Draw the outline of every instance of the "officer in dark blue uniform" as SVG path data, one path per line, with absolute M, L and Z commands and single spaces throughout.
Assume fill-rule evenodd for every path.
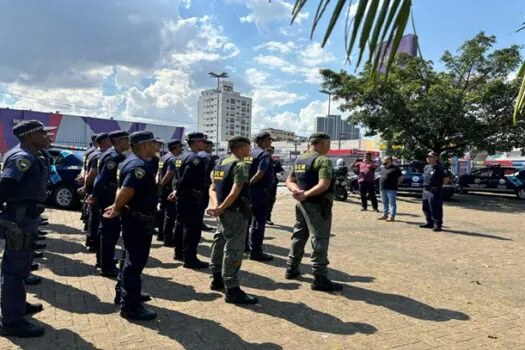
M 202 202 L 203 206 L 203 214 L 208 206 L 209 202 L 209 191 L 211 184 L 211 180 L 210 176 L 212 172 L 215 167 L 216 158 L 212 155 L 214 144 L 211 140 L 205 140 L 205 147 L 204 151 L 199 152 L 199 155 L 204 159 L 206 168 L 206 184 L 205 197 Z M 202 226 L 202 231 L 210 231 L 214 230 L 210 227 L 208 227 L 203 221 Z
M 438 154 L 434 152 L 430 152 L 427 156 L 427 160 L 428 164 L 425 168 L 424 173 L 424 186 L 422 207 L 426 220 L 426 224 L 419 226 L 423 228 L 433 228 L 433 231 L 438 232 L 442 230 L 443 216 L 443 185 L 446 185 L 450 180 L 450 174 L 442 165 L 438 163 Z
M 48 170 L 42 161 L 40 151 L 46 147 L 47 143 L 46 131 L 55 128 L 46 128 L 41 122 L 34 120 L 20 122 L 13 127 L 13 132 L 21 143 L 5 154 L 3 158 L 3 171 L 0 183 L 0 203 L 7 203 L 2 212 L 0 221 L 1 233 L 6 241 L 2 262 L 1 302 L 2 320 L 1 334 L 24 337 L 32 337 L 41 336 L 44 332 L 44 328 L 27 321 L 24 316 L 28 314 L 41 311 L 42 305 L 33 305 L 26 302 L 24 279 L 29 276 L 33 253 L 34 239 L 37 234 L 47 192 Z
M 202 223 L 204 212 L 203 200 L 206 198 L 204 193 L 207 187 L 205 161 L 197 154 L 205 148 L 206 135 L 198 132 L 187 135 L 187 143 L 190 151 L 185 154 L 180 161 L 180 168 L 177 170 L 180 176 L 177 186 L 167 199 L 171 201 L 176 201 L 177 211 L 177 221 L 175 233 L 175 260 L 184 260 L 184 267 L 198 269 L 207 268 L 208 264 L 201 261 L 197 258 L 197 248 L 201 238 L 202 231 Z
M 96 134 L 91 136 L 91 140 L 90 147 L 84 152 L 83 159 L 83 164 L 81 172 L 76 179 L 77 184 L 82 185 L 84 184 L 85 177 L 87 174 L 88 163 L 88 159 L 91 154 L 97 150 L 98 146 L 96 142 Z M 81 220 L 84 224 L 84 231 L 87 232 L 88 230 L 88 221 L 89 213 L 88 215 L 89 207 L 87 201 L 87 194 L 84 195 L 84 200 L 81 211 Z M 88 246 L 88 239 L 86 242 L 86 246 Z
M 274 224 L 271 219 L 271 215 L 273 210 L 274 205 L 276 201 L 277 191 L 279 180 L 276 175 L 284 171 L 284 170 L 279 160 L 272 159 L 272 168 L 274 176 L 270 186 L 269 193 L 268 191 L 269 199 L 268 208 L 266 221 L 266 225 L 270 225 L 270 226 Z M 274 154 L 275 149 L 272 145 L 268 150 L 271 156 Z
M 263 252 L 262 243 L 263 245 L 264 234 L 269 201 L 268 191 L 274 177 L 271 156 L 267 149 L 271 148 L 272 140 L 270 133 L 264 131 L 257 134 L 255 139 L 256 145 L 251 151 L 245 162 L 250 164 L 250 194 L 252 206 L 252 216 L 251 229 L 249 236 L 250 259 L 258 261 L 271 261 L 273 257 Z
M 109 137 L 113 146 L 100 155 L 98 161 L 98 173 L 94 183 L 92 197 L 99 205 L 102 210 L 114 203 L 118 186 L 117 181 L 117 175 L 118 165 L 127 157 L 122 153 L 129 148 L 129 133 L 125 131 L 120 130 L 109 133 Z M 113 218 L 107 219 L 102 216 L 100 219 L 99 231 L 100 243 L 100 263 L 101 275 L 105 277 L 116 277 L 119 272 L 115 265 L 115 248 L 120 235 L 121 227 L 119 218 Z
M 98 145 L 98 149 L 90 154 L 87 160 L 88 161 L 87 172 L 85 178 L 84 186 L 78 190 L 79 194 L 87 194 L 87 202 L 89 206 L 88 217 L 88 236 L 87 240 L 89 252 L 97 252 L 97 264 L 100 264 L 100 257 L 99 252 L 100 242 L 98 232 L 100 221 L 100 208 L 99 203 L 92 199 L 93 184 L 97 174 L 98 159 L 101 154 L 111 147 L 111 142 L 108 134 L 106 133 L 97 134 L 96 141 Z
M 166 200 L 173 190 L 172 186 L 175 172 L 175 160 L 182 154 L 182 141 L 175 139 L 168 142 L 168 152 L 160 158 L 158 176 L 157 182 L 161 190 L 160 200 L 161 204 L 161 209 L 164 210 L 162 230 L 158 235 L 157 240 L 165 242 L 165 246 L 174 247 L 174 228 L 176 216 L 176 202 Z
M 139 131 L 129 136 L 132 152 L 119 166 L 117 175 L 119 190 L 114 204 L 105 210 L 104 217 L 109 218 L 121 217 L 123 242 L 125 250 L 125 261 L 117 285 L 117 291 L 120 295 L 121 313 L 122 318 L 138 320 L 151 320 L 157 317 L 155 312 L 145 308 L 141 303 L 143 299 L 141 295 L 141 274 L 148 260 L 155 223 L 155 210 L 158 198 L 156 189 L 155 174 L 151 161 L 156 152 L 155 138 L 151 132 Z

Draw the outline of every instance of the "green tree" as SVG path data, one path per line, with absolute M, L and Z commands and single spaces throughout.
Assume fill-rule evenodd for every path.
M 312 37 L 322 18 L 329 15 L 329 19 L 322 42 L 323 47 L 328 41 L 338 20 L 346 14 L 345 37 L 345 46 L 348 60 L 357 44 L 358 54 L 357 66 L 359 66 L 366 51 L 368 50 L 368 57 L 367 64 L 372 65 L 369 76 L 372 80 L 376 79 L 376 72 L 385 53 L 377 49 L 381 43 L 386 42 L 390 43 L 392 48 L 390 57 L 387 66 L 387 75 L 394 60 L 394 56 L 397 51 L 400 41 L 406 29 L 411 14 L 412 0 L 317 0 L 317 9 L 313 18 L 311 33 Z M 522 81 L 519 93 L 513 102 L 515 102 L 513 117 L 515 124 L 518 117 L 525 117 L 525 62 L 523 62 L 518 73 L 518 78 Z M 313 0 L 296 0 L 292 12 L 292 24 L 300 13 L 305 11 L 306 4 L 316 2 Z M 356 16 L 350 17 L 350 8 L 354 1 L 357 5 Z M 518 31 L 525 30 L 525 22 L 516 30 Z M 331 13 L 327 9 L 331 2 L 333 6 Z M 348 10 L 344 11 L 346 6 Z
M 460 155 L 467 151 L 507 151 L 522 146 L 525 135 L 525 122 L 520 120 L 516 126 L 512 125 L 513 103 L 519 91 L 518 80 L 508 78 L 517 68 L 521 60 L 518 46 L 492 51 L 496 37 L 486 35 L 482 32 L 462 45 L 455 54 L 447 51 L 442 58 L 446 70 L 439 72 L 435 70 L 431 61 L 425 61 L 420 58 L 402 54 L 397 56 L 387 79 L 380 79 L 374 82 L 371 78 L 375 71 L 372 65 L 366 65 L 364 71 L 356 76 L 341 71 L 321 70 L 324 79 L 323 88 L 332 91 L 334 98 L 344 102 L 340 108 L 344 111 L 352 111 L 348 122 L 361 123 L 367 127 L 370 135 L 380 134 L 385 139 L 404 146 L 400 154 L 408 158 L 420 158 L 429 150 L 448 155 Z

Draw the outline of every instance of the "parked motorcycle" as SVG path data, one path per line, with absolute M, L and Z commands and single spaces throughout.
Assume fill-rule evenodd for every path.
M 334 196 L 335 200 L 341 201 L 345 201 L 348 197 L 347 182 L 347 178 L 348 170 L 345 171 L 345 169 L 339 169 L 341 170 L 336 170 L 336 173 L 334 187 Z

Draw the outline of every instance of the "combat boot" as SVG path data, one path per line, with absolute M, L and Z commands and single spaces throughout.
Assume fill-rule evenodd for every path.
M 147 302 L 151 300 L 151 295 L 147 293 L 141 293 L 140 298 L 140 302 Z M 120 305 L 121 295 L 120 293 L 116 293 L 116 295 L 114 299 L 114 304 L 118 305 L 119 303 Z
M 433 227 L 433 225 L 428 223 L 427 224 L 421 225 L 418 226 L 421 228 L 425 228 L 432 229 Z
M 35 271 L 39 269 L 39 267 L 40 267 L 38 263 L 32 263 L 30 269 L 31 271 Z
M 41 277 L 31 274 L 26 278 L 24 280 L 25 285 L 36 285 L 40 283 L 41 283 Z
M 116 267 L 113 268 L 113 269 L 106 271 L 101 271 L 100 275 L 104 277 L 113 278 L 118 276 L 120 272 L 120 270 Z
M 222 277 L 222 275 L 219 271 L 219 273 L 213 273 L 213 278 L 210 287 L 211 290 L 218 291 L 224 291 L 225 289 L 224 281 Z
M 157 235 L 157 241 L 163 242 L 165 238 L 164 234 L 160 233 Z
M 266 262 L 271 261 L 273 260 L 273 256 L 270 255 L 265 253 L 262 251 L 258 251 L 256 252 L 252 251 L 250 255 L 250 260 L 262 262 Z
M 184 268 L 195 269 L 203 269 L 208 268 L 209 264 L 205 262 L 200 261 L 199 259 L 195 258 L 196 259 L 189 260 L 185 260 L 183 266 Z
M 144 308 L 141 304 L 138 307 L 134 309 L 130 309 L 125 306 L 122 307 L 120 313 L 121 317 L 131 320 L 148 321 L 155 319 L 157 315 L 155 311 Z
M 442 227 L 438 225 L 436 225 L 433 227 L 433 231 L 436 232 L 440 232 L 442 231 Z
M 226 293 L 225 298 L 226 303 L 229 303 L 241 305 L 249 305 L 258 303 L 258 298 L 254 297 L 248 295 L 238 287 L 236 287 L 232 288 L 226 289 Z
M 41 337 L 44 333 L 44 328 L 37 324 L 32 323 L 24 319 L 12 324 L 3 324 L 0 329 L 0 334 L 3 336 L 11 336 L 24 338 L 37 337 Z
M 333 282 L 323 275 L 315 275 L 315 279 L 311 285 L 311 289 L 314 290 L 318 291 L 337 292 L 341 292 L 343 289 L 343 285 Z
M 301 274 L 300 271 L 298 267 L 290 266 L 289 266 L 286 271 L 285 278 L 289 280 L 292 279 L 294 279 L 300 277 Z

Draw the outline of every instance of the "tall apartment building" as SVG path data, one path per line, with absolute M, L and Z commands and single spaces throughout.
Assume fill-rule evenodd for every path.
M 227 141 L 231 136 L 240 135 L 250 138 L 251 132 L 252 106 L 252 99 L 241 95 L 233 90 L 233 82 L 221 81 L 218 94 L 216 89 L 203 90 L 199 98 L 198 105 L 198 131 L 205 133 L 212 141 L 217 142 L 217 128 L 219 131 L 219 142 Z M 217 121 L 217 108 L 219 111 Z
M 328 134 L 332 140 L 353 140 L 360 139 L 360 128 L 354 126 L 349 123 L 345 120 L 341 120 L 341 115 L 332 115 L 324 117 L 317 117 L 316 119 L 315 132 L 324 132 Z

